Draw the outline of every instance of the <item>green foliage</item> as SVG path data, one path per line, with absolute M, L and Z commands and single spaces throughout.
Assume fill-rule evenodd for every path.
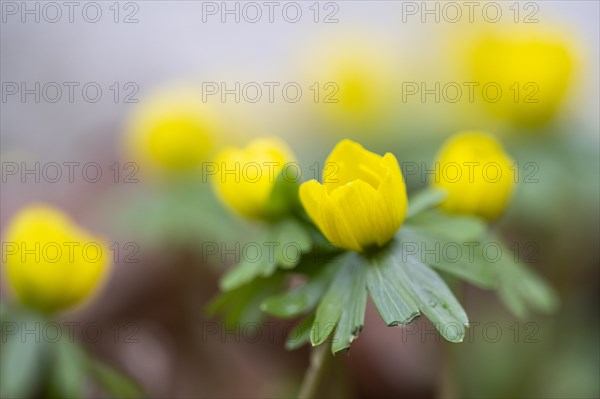
M 22 309 L 3 305 L 1 312 L 3 327 L 2 345 L 0 355 L 0 391 L 2 397 L 13 398 L 23 398 L 41 396 L 63 398 L 76 398 L 84 396 L 87 382 L 91 380 L 97 382 L 105 392 L 116 398 L 142 398 L 144 394 L 139 385 L 122 373 L 88 355 L 78 342 L 72 340 L 68 334 L 61 334 L 51 339 L 41 332 L 50 323 L 57 323 L 46 316 Z
M 132 399 L 143 397 L 143 393 L 138 385 L 119 371 L 95 359 L 88 357 L 86 364 L 87 370 L 106 392 L 110 394 L 115 398 Z
M 372 259 L 370 267 L 367 273 L 368 289 L 372 299 L 380 314 L 385 323 L 389 326 L 395 326 L 399 324 L 408 324 L 420 314 L 416 303 L 414 302 L 402 281 L 404 276 L 400 270 L 394 269 L 394 263 L 392 259 L 387 257 L 383 259 Z
M 221 206 L 207 184 L 194 180 L 184 180 L 169 181 L 167 187 L 151 188 L 145 188 L 151 191 L 136 198 L 133 204 L 114 211 L 114 204 L 124 202 L 119 196 L 124 196 L 124 193 L 115 193 L 116 198 L 112 197 L 104 199 L 107 214 L 114 214 L 115 230 L 124 232 L 150 244 L 157 245 L 164 242 L 182 244 L 187 244 L 192 248 L 199 247 L 199 237 L 212 237 L 219 240 L 230 239 L 239 235 L 248 229 L 240 226 L 233 216 Z
M 45 364 L 49 351 L 49 343 L 33 334 L 23 334 L 22 331 L 36 331 L 36 324 L 45 320 L 40 316 L 24 312 L 20 312 L 16 309 L 4 309 L 2 317 L 3 329 L 2 334 L 2 349 L 0 353 L 0 393 L 3 398 L 11 398 L 32 397 L 42 389 L 41 385 L 44 379 Z
M 333 353 L 349 348 L 353 340 L 357 338 L 364 325 L 367 298 L 366 279 L 366 271 L 359 262 L 355 261 L 350 260 L 346 265 L 344 280 L 350 280 L 349 286 L 345 293 L 343 300 L 344 306 L 338 323 L 334 335 L 331 349 Z
M 332 342 L 332 352 L 336 352 L 349 347 L 351 342 L 356 338 L 363 327 L 367 296 L 365 276 L 365 272 L 358 263 L 354 254 L 350 253 L 339 259 L 340 263 L 336 274 L 315 312 L 315 319 L 311 328 L 310 341 L 314 346 L 322 343 L 335 331 Z
M 306 313 L 314 308 L 321 298 L 332 280 L 334 274 L 337 270 L 336 264 L 329 264 L 319 270 L 306 282 L 301 286 L 293 290 L 286 293 L 267 298 L 261 305 L 261 310 L 280 318 L 292 318 Z
M 256 278 L 249 284 L 242 285 L 229 291 L 224 291 L 212 300 L 207 307 L 207 312 L 210 316 L 219 315 L 223 316 L 226 324 L 232 327 L 238 323 L 243 324 L 248 323 L 259 322 L 264 318 L 264 314 L 260 309 L 261 304 L 267 297 L 271 296 L 280 291 L 283 284 L 284 275 L 281 272 L 277 272 L 266 278 Z
M 424 211 L 407 220 L 401 231 L 409 227 L 413 227 L 422 231 L 426 231 L 427 235 L 437 239 L 444 239 L 448 242 L 463 242 L 480 240 L 487 233 L 487 225 L 480 219 L 472 216 L 460 215 L 451 215 L 435 209 Z
M 498 268 L 492 263 L 488 262 L 484 259 L 479 244 L 480 240 L 457 241 L 435 231 L 428 230 L 426 226 L 417 226 L 407 223 L 407 226 L 398 232 L 397 237 L 404 245 L 406 250 L 411 252 L 418 249 L 434 250 L 434 254 L 424 254 L 421 259 L 428 265 L 438 270 L 455 276 L 481 288 L 496 288 L 498 281 Z M 444 250 L 450 251 L 458 247 L 461 255 L 457 257 L 447 256 L 442 256 Z M 469 250 L 477 245 L 479 250 Z
M 369 295 L 384 322 L 389 326 L 407 325 L 420 315 L 427 317 L 445 339 L 451 342 L 463 342 L 469 322 L 465 310 L 436 270 L 485 289 L 496 289 L 503 301 L 517 316 L 524 317 L 529 309 L 548 312 L 555 308 L 557 299 L 551 288 L 522 264 L 516 263 L 500 240 L 492 234 L 485 222 L 476 217 L 446 214 L 436 209 L 445 196 L 444 192 L 426 189 L 411 200 L 406 221 L 393 240 L 384 247 L 365 254 L 342 252 L 326 245 L 322 237 L 299 218 L 290 223 L 289 219 L 270 225 L 268 231 L 273 240 L 283 243 L 296 241 L 302 243 L 303 252 L 300 260 L 289 264 L 274 259 L 253 264 L 242 262 L 223 277 L 222 284 L 224 293 L 212 307 L 225 311 L 228 321 L 250 319 L 240 316 L 252 308 L 253 321 L 258 320 L 258 302 L 262 311 L 280 318 L 302 318 L 298 328 L 291 332 L 285 348 L 295 349 L 309 342 L 314 346 L 329 343 L 333 353 L 348 349 L 363 328 L 367 298 Z M 502 248 L 505 255 L 498 260 L 487 258 L 480 248 L 491 242 Z M 291 273 L 301 275 L 306 279 L 303 284 L 283 293 L 279 291 Z M 458 247 L 461 256 L 450 257 L 447 251 Z
M 503 258 L 498 265 L 498 293 L 501 299 L 510 311 L 520 318 L 525 319 L 531 310 L 546 313 L 552 313 L 559 306 L 559 301 L 557 293 L 542 279 L 533 272 L 527 268 L 524 264 L 513 262 Z M 503 245 L 502 249 L 505 254 L 510 250 Z
M 314 323 L 314 315 L 306 318 L 299 323 L 296 328 L 291 330 L 286 340 L 285 347 L 288 350 L 293 350 L 297 349 L 310 342 L 310 337 L 311 329 Z
M 297 221 L 290 219 L 285 219 L 280 222 L 268 225 L 257 237 L 252 246 L 246 246 L 256 248 L 256 254 L 244 254 L 242 261 L 228 271 L 221 280 L 220 284 L 223 291 L 231 291 L 259 277 L 270 277 L 278 267 L 285 269 L 293 269 L 301 259 L 301 253 L 309 250 L 311 246 L 310 237 L 303 227 Z
M 441 203 L 447 196 L 447 193 L 443 190 L 428 188 L 421 191 L 412 197 L 409 203 L 409 206 L 406 217 L 408 219 L 425 211 L 435 207 Z
M 277 177 L 273 188 L 271 194 L 268 206 L 268 212 L 272 217 L 277 218 L 284 217 L 289 214 L 299 212 L 301 206 L 298 194 L 299 186 L 298 181 L 292 179 L 281 172 Z
M 445 338 L 454 342 L 460 342 L 464 337 L 464 326 L 469 323 L 466 314 L 441 278 L 414 256 L 405 257 L 399 242 L 395 242 L 381 253 L 368 257 L 355 253 L 347 253 L 336 259 L 336 262 L 323 265 L 323 269 L 303 285 L 287 293 L 269 298 L 262 305 L 263 310 L 280 317 L 294 317 L 311 311 L 318 301 L 310 333 L 310 341 L 314 346 L 324 342 L 331 336 L 331 347 L 333 353 L 349 348 L 352 341 L 357 338 L 363 326 L 368 291 L 385 322 L 390 326 L 409 323 L 422 312 L 433 322 Z
M 54 364 L 52 368 L 50 383 L 50 388 L 56 397 L 69 398 L 82 398 L 85 387 L 86 375 L 86 370 L 82 366 L 86 360 L 86 356 L 77 343 L 61 341 L 53 345 L 53 353 Z

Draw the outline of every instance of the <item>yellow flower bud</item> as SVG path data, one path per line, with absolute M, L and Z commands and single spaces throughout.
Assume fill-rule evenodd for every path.
M 126 145 L 129 156 L 141 163 L 144 169 L 175 172 L 188 171 L 198 168 L 201 163 L 207 160 L 213 148 L 213 138 L 223 133 L 214 112 L 204 103 L 197 93 L 189 89 L 173 89 L 158 92 L 142 101 L 131 117 L 127 130 Z
M 442 209 L 451 213 L 471 214 L 483 217 L 490 220 L 497 218 L 505 210 L 514 188 L 514 175 L 511 168 L 513 163 L 511 159 L 505 152 L 501 144 L 491 135 L 483 132 L 470 131 L 457 134 L 449 138 L 442 147 L 437 156 L 435 164 L 436 172 L 434 180 L 430 182 L 431 186 L 445 190 L 448 195 L 441 205 Z
M 80 303 L 85 299 L 99 286 L 109 267 L 109 250 L 105 243 L 77 226 L 60 210 L 44 205 L 31 205 L 20 211 L 10 223 L 6 230 L 3 244 L 4 258 L 8 280 L 18 299 L 26 306 L 45 312 L 51 312 L 67 308 Z
M 575 57 L 571 46 L 565 38 L 550 32 L 544 31 L 537 27 L 513 28 L 499 27 L 478 35 L 479 40 L 472 46 L 469 60 L 472 79 L 483 84 L 490 84 L 488 98 L 484 103 L 491 113 L 499 117 L 521 125 L 532 126 L 543 124 L 550 120 L 561 106 L 572 79 L 575 66 Z M 497 91 L 498 86 L 503 92 Z
M 323 184 L 313 180 L 303 183 L 300 188 L 300 199 L 309 216 L 329 241 L 337 247 L 361 252 L 373 246 L 382 246 L 390 241 L 403 222 L 407 211 L 407 199 L 405 183 L 397 160 L 393 154 L 387 153 L 383 156 L 367 151 L 359 144 L 349 140 L 344 140 L 338 143 L 327 159 L 323 173 Z
M 394 102 L 397 97 L 395 85 L 398 81 L 398 70 L 391 52 L 376 37 L 369 41 L 359 35 L 348 41 L 347 37 L 324 44 L 320 42 L 316 45 L 321 51 L 313 52 L 306 58 L 309 64 L 305 66 L 314 84 L 311 89 L 314 95 L 314 105 L 316 113 L 322 120 L 331 125 L 331 131 L 357 131 L 363 128 L 372 131 L 381 124 L 389 122 L 390 117 L 400 112 Z
M 215 158 L 215 165 L 218 171 L 211 179 L 214 190 L 223 203 L 239 214 L 249 219 L 262 219 L 270 217 L 268 207 L 272 191 L 278 176 L 287 164 L 294 162 L 294 155 L 285 142 L 277 138 L 263 138 L 252 141 L 246 148 L 225 148 Z

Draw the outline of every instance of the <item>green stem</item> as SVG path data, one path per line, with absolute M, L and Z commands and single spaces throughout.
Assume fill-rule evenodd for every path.
M 460 397 L 459 393 L 460 391 L 455 353 L 455 347 L 456 343 L 442 342 L 442 358 L 437 397 L 441 399 L 447 399 Z M 465 292 L 466 286 L 459 280 L 453 278 L 448 280 L 449 287 L 451 287 L 456 297 L 460 302 L 465 298 Z
M 455 365 L 453 361 L 453 348 L 450 347 L 457 344 L 446 342 L 442 342 L 442 365 L 438 388 L 438 398 L 443 399 L 449 399 L 457 397 L 456 374 L 454 369 Z
M 300 399 L 305 399 L 316 398 L 321 381 L 326 372 L 330 357 L 328 354 L 329 345 L 325 344 L 314 347 L 311 353 L 310 363 L 303 380 L 298 397 Z

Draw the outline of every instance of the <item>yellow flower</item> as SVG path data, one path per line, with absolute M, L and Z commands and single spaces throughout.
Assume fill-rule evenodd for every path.
M 498 27 L 478 35 L 478 39 L 472 46 L 468 59 L 472 79 L 482 85 L 478 89 L 486 91 L 484 104 L 490 112 L 498 117 L 526 126 L 536 126 L 547 122 L 556 114 L 564 99 L 573 77 L 575 66 L 575 57 L 571 45 L 565 38 L 537 27 L 512 28 Z M 493 85 L 483 90 L 485 84 Z M 502 91 L 498 92 L 498 86 Z
M 249 219 L 262 219 L 270 217 L 268 207 L 272 191 L 278 176 L 283 169 L 294 161 L 293 153 L 283 141 L 277 138 L 262 138 L 252 141 L 246 148 L 225 148 L 215 157 L 215 167 L 217 171 L 211 179 L 214 190 L 222 201 L 232 210 Z
M 139 161 L 145 169 L 179 172 L 192 170 L 208 159 L 209 155 L 213 148 L 213 138 L 223 133 L 213 110 L 203 103 L 199 93 L 189 89 L 168 89 L 156 93 L 148 98 L 143 100 L 131 117 L 127 130 L 126 145 L 129 154 L 135 161 Z
M 434 180 L 430 182 L 432 186 L 446 191 L 448 195 L 441 206 L 446 212 L 478 215 L 490 220 L 499 217 L 506 207 L 513 191 L 514 185 L 514 175 L 512 169 L 512 160 L 505 152 L 501 144 L 491 135 L 483 132 L 467 131 L 455 135 L 449 138 L 442 147 L 436 158 L 435 167 L 436 171 Z
M 106 244 L 74 224 L 68 217 L 59 210 L 45 205 L 31 205 L 20 211 L 8 226 L 3 243 L 3 262 L 5 263 L 8 280 L 19 300 L 26 306 L 46 312 L 51 312 L 67 308 L 80 303 L 86 298 L 99 286 L 109 267 L 110 256 Z
M 386 153 L 383 157 L 364 149 L 361 145 L 349 140 L 344 140 L 338 143 L 327 159 L 323 173 L 323 185 L 314 180 L 303 183 L 300 188 L 300 199 L 309 216 L 329 241 L 337 247 L 361 252 L 375 245 L 382 246 L 390 241 L 403 222 L 407 211 L 407 198 L 405 185 L 398 162 L 392 153 Z
M 320 43 L 315 45 L 323 49 L 306 58 L 311 63 L 305 66 L 312 80 L 311 93 L 317 115 L 330 124 L 333 131 L 354 131 L 365 129 L 372 131 L 381 124 L 389 123 L 389 119 L 399 112 L 394 102 L 397 97 L 397 89 L 393 86 L 397 83 L 398 70 L 394 64 L 395 60 L 378 38 L 367 39 L 357 36 L 350 40 L 346 37 L 326 44 Z

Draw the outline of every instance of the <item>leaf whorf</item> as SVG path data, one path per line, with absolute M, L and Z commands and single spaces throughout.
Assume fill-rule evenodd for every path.
M 348 253 L 338 259 L 340 266 L 316 310 L 314 323 L 311 328 L 310 339 L 313 346 L 322 344 L 335 331 L 332 338 L 331 347 L 333 353 L 349 348 L 351 342 L 356 338 L 363 327 L 367 296 L 364 265 L 360 263 L 360 260 L 355 253 Z
M 468 324 L 468 319 L 465 311 L 442 279 L 430 268 L 421 261 L 417 253 L 407 253 L 396 239 L 385 252 L 369 259 L 368 280 L 369 293 L 382 318 L 388 326 L 407 324 L 422 313 L 433 323 L 443 337 L 450 342 L 460 342 L 464 339 L 465 328 Z
M 274 316 L 282 318 L 291 318 L 296 317 L 309 311 L 315 307 L 324 294 L 337 270 L 336 264 L 333 263 L 325 265 L 318 271 L 304 284 L 288 292 L 267 298 L 261 305 L 261 310 Z

